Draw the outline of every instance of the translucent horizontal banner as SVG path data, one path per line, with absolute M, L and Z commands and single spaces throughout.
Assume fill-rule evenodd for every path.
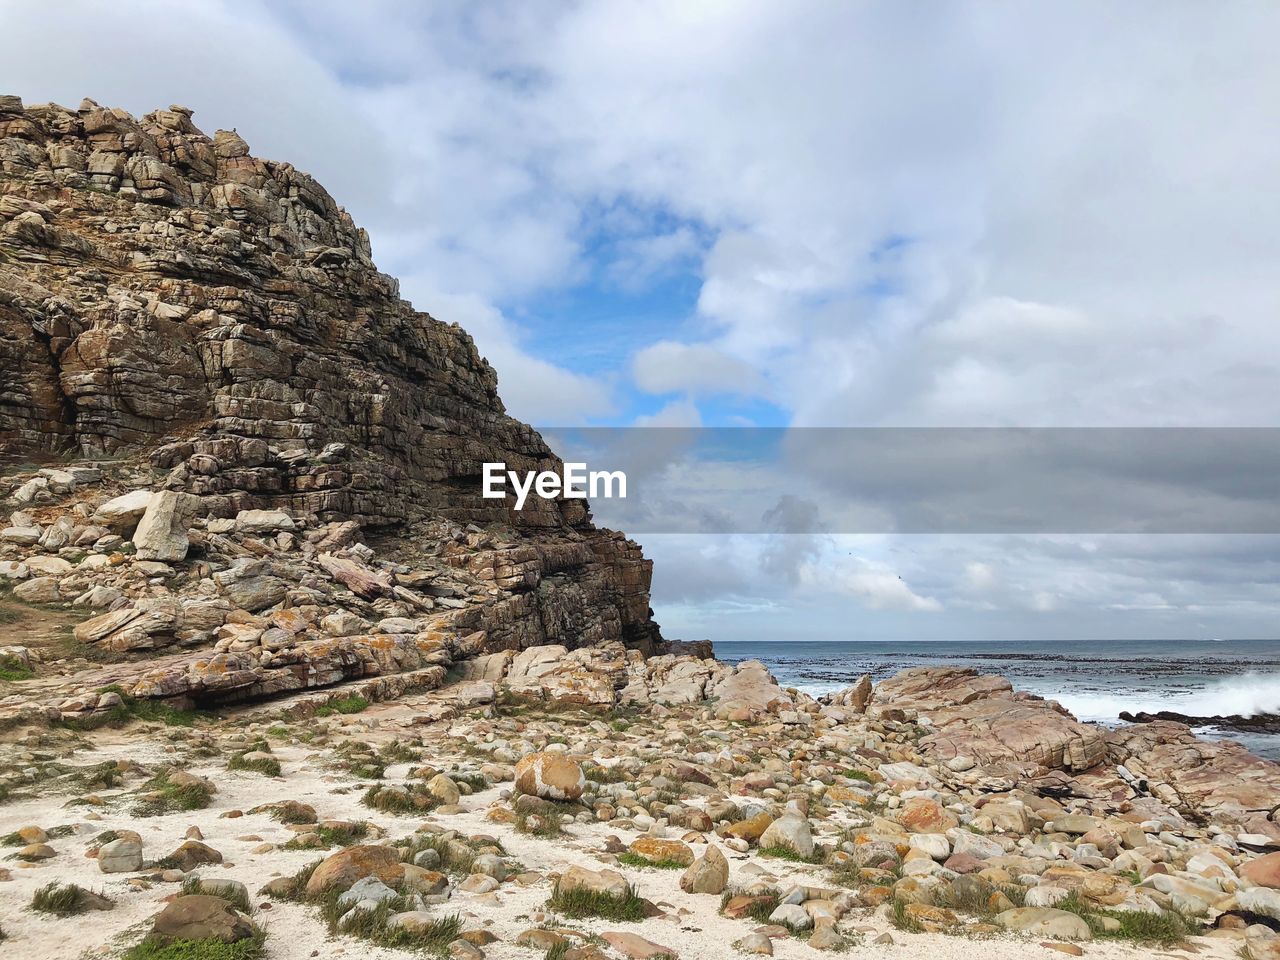
M 571 428 L 543 430 L 544 438 L 565 461 L 580 465 L 583 484 L 543 484 L 549 496 L 575 495 L 595 473 L 599 482 L 590 503 L 595 522 L 630 533 L 1280 533 L 1280 428 Z M 489 495 L 516 497 L 514 489 L 494 480 Z

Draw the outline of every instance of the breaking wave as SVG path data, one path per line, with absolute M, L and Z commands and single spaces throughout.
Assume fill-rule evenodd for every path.
M 1044 694 L 1061 703 L 1080 720 L 1115 721 L 1122 711 L 1155 713 L 1164 709 L 1195 717 L 1280 715 L 1280 674 L 1247 673 L 1236 677 L 1213 680 L 1200 689 L 1133 692 L 1129 693 L 1061 692 Z

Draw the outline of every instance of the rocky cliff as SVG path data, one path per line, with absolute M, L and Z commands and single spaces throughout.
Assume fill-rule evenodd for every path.
M 340 674 L 392 670 L 374 651 L 428 635 L 433 643 L 467 637 L 466 653 L 556 643 L 571 648 L 613 640 L 650 654 L 660 638 L 649 612 L 650 565 L 633 541 L 593 526 L 584 500 L 532 501 L 521 511 L 480 496 L 481 464 L 503 460 L 513 469 L 558 469 L 559 461 L 533 429 L 505 414 L 494 374 L 464 330 L 415 310 L 372 262 L 368 236 L 316 181 L 288 164 L 257 159 L 233 130 L 207 136 L 193 125 L 191 110 L 176 106 L 137 118 L 86 100 L 75 110 L 51 104 L 31 106 L 0 96 L 0 460 L 11 464 L 0 492 L 14 501 L 0 556 L 29 599 L 103 608 L 114 618 L 80 631 L 82 642 L 125 655 L 197 648 L 240 657 L 228 670 L 262 693 L 261 657 L 330 661 L 352 635 L 401 639 L 354 645 Z M 291 641 L 263 644 L 228 625 L 269 631 L 276 612 L 309 608 Z M 337 612 L 357 617 L 363 626 L 320 628 L 320 621 Z M 159 689 L 187 688 L 172 681 L 186 661 L 167 669 Z M 304 669 L 293 670 L 303 687 L 320 683 Z M 14 469 L 19 460 L 48 464 L 43 471 Z M 410 621 L 391 632 L 374 626 L 387 619 Z

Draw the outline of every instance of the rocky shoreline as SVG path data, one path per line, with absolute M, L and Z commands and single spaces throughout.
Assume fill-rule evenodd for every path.
M 1023 956 L 1045 951 L 1092 956 L 1145 956 L 1179 945 L 1216 957 L 1276 958 L 1280 949 L 1280 826 L 1273 819 L 1280 769 L 1228 743 L 1199 742 L 1183 726 L 1164 721 L 1107 732 L 1077 722 L 1051 702 L 1017 693 L 1003 679 L 949 668 L 917 669 L 874 685 L 867 680 L 820 701 L 778 686 L 759 662 L 727 665 L 692 655 L 644 656 L 617 644 L 571 651 L 552 645 L 470 659 L 440 687 L 381 701 L 314 694 L 208 712 L 103 712 L 98 723 L 39 720 L 4 733 L 0 834 L 9 858 L 0 871 L 0 919 L 11 955 L 36 958 L 124 952 L 145 939 L 233 940 L 280 959 L 357 951 L 378 958 L 422 948 L 461 958 L 805 956 L 877 946 L 903 956 Z M 66 917 L 46 911 L 51 892 L 63 894 Z M 67 917 L 96 910 L 90 930 Z

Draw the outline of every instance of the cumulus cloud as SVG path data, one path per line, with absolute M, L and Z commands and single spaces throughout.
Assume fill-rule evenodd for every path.
M 633 375 L 639 388 L 651 394 L 685 393 L 690 395 L 733 394 L 744 396 L 764 395 L 767 391 L 761 374 L 748 363 L 708 344 L 687 344 L 664 340 L 643 348 L 633 359 Z
M 923 596 L 915 592 L 902 576 L 889 569 L 861 558 L 850 558 L 835 565 L 808 563 L 800 569 L 801 581 L 806 587 L 824 592 L 833 589 L 855 598 L 872 611 L 893 610 L 919 612 L 937 612 L 943 609 L 942 602 L 931 596 Z

